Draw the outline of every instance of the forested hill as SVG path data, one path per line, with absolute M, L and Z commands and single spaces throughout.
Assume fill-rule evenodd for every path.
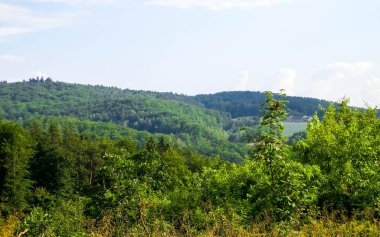
M 205 109 L 203 106 L 195 105 L 193 100 L 184 96 L 178 96 L 168 93 L 158 93 L 142 91 L 123 90 L 113 87 L 79 85 L 60 82 L 54 82 L 50 80 L 38 80 L 32 79 L 28 82 L 8 83 L 2 83 L 0 87 L 0 115 L 7 119 L 14 120 L 35 115 L 71 116 L 83 119 L 88 119 L 93 121 L 112 122 L 140 130 L 144 130 L 155 133 L 157 132 L 166 133 L 177 133 L 185 131 L 189 132 L 193 129 L 199 124 L 222 128 L 224 124 L 228 123 L 228 114 L 226 113 Z
M 165 135 L 174 142 L 183 146 L 188 146 L 193 150 L 208 156 L 214 156 L 219 155 L 224 159 L 236 162 L 241 161 L 247 152 L 247 147 L 242 143 L 240 127 L 257 125 L 257 117 L 246 118 L 249 116 L 260 116 L 260 105 L 265 99 L 263 93 L 255 92 L 225 92 L 208 95 L 189 96 L 170 93 L 162 93 L 145 91 L 125 90 L 113 87 L 95 86 L 54 82 L 49 78 L 45 80 L 39 78 L 15 83 L 0 82 L 0 118 L 26 123 L 40 116 L 51 116 L 55 117 L 44 121 L 53 121 L 57 122 L 59 117 L 71 126 L 77 126 L 76 130 L 81 132 L 86 128 L 91 128 L 91 132 L 101 136 L 107 133 L 105 127 L 109 127 L 113 132 L 108 134 L 118 136 L 117 131 L 123 131 L 118 135 L 131 134 L 135 137 L 146 138 L 148 133 Z M 317 110 L 319 105 L 326 106 L 328 102 L 319 100 L 294 97 L 287 97 L 290 116 L 297 116 L 312 115 Z M 95 129 L 93 122 L 102 123 L 102 131 Z M 231 118 L 244 117 L 240 119 Z
M 153 113 L 151 108 L 146 112 L 145 107 L 154 107 L 155 112 L 162 112 L 173 113 L 172 108 L 163 112 L 167 104 L 181 104 L 177 109 L 185 108 L 186 109 L 190 107 L 195 108 L 203 106 L 208 109 L 220 111 L 225 113 L 215 113 L 215 111 L 205 110 L 208 114 L 219 115 L 221 122 L 225 122 L 226 115 L 230 114 L 232 118 L 251 116 L 260 116 L 260 106 L 265 100 L 265 96 L 262 92 L 242 91 L 235 91 L 223 92 L 212 94 L 203 94 L 195 96 L 188 96 L 180 94 L 130 90 L 122 90 L 115 87 L 95 86 L 55 82 L 49 79 L 31 79 L 27 81 L 12 83 L 0 82 L 0 95 L 3 102 L 0 109 L 0 114 L 5 117 L 12 119 L 25 116 L 33 113 L 59 115 L 74 115 L 78 117 L 86 117 L 96 121 L 112 121 L 117 123 L 126 122 L 125 117 L 132 118 L 128 123 L 134 123 L 140 113 L 144 115 Z M 329 101 L 311 98 L 288 96 L 283 98 L 289 102 L 287 105 L 289 116 L 295 116 L 312 115 L 316 112 L 320 111 L 320 106 L 325 107 L 330 103 Z M 26 111 L 18 112 L 17 106 L 3 105 L 10 101 L 15 105 L 24 104 Z M 59 105 L 59 107 L 48 109 L 49 105 Z M 160 106 L 156 107 L 154 101 L 161 101 Z M 193 110 L 186 116 L 196 115 Z M 113 102 L 125 102 L 118 105 Z M 107 106 L 106 110 L 101 110 L 103 106 Z M 90 105 L 96 105 L 101 107 L 95 108 Z M 123 112 L 119 111 L 120 107 L 123 107 Z M 124 107 L 128 107 L 128 111 L 124 111 Z M 150 128 L 146 130 L 154 130 L 154 128 Z M 193 116 L 193 119 L 200 116 Z M 81 112 L 77 111 L 81 108 Z
M 55 82 L 50 79 L 32 79 L 24 82 L 10 83 L 1 82 L 0 87 L 0 117 L 22 123 L 26 126 L 34 121 L 41 121 L 46 128 L 51 124 L 65 124 L 71 127 L 79 133 L 85 132 L 99 136 L 106 134 L 115 137 L 131 134 L 133 138 L 139 138 L 136 140 L 143 140 L 147 137 L 147 133 L 164 135 L 172 142 L 182 147 L 187 147 L 196 152 L 212 157 L 219 155 L 223 159 L 235 162 L 241 162 L 248 150 L 245 145 L 236 140 L 238 134 L 226 130 L 231 122 L 228 113 L 207 109 L 192 98 L 170 93 L 160 93 L 141 91 L 124 90 L 101 86 L 93 86 Z M 237 142 L 230 142 L 230 136 L 234 137 Z
M 265 100 L 265 96 L 262 92 L 240 91 L 233 91 L 229 92 L 222 92 L 214 94 L 207 94 L 199 95 L 195 96 L 195 99 L 204 105 L 207 108 L 227 112 L 234 118 L 248 116 L 260 116 L 260 106 Z M 287 105 L 288 111 L 289 116 L 312 116 L 316 112 L 321 113 L 321 106 L 325 108 L 331 103 L 327 101 L 313 98 L 297 97 L 291 96 L 287 96 L 283 99 L 289 102 Z

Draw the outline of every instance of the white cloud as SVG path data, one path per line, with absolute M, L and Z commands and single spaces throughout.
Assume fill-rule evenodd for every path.
M 380 106 L 380 66 L 373 62 L 333 62 L 317 68 L 312 69 L 308 71 L 297 70 L 292 68 L 280 68 L 261 75 L 256 75 L 254 81 L 250 80 L 245 88 L 261 91 L 268 91 L 277 92 L 281 89 L 285 89 L 285 93 L 289 95 L 294 95 L 324 99 L 332 101 L 337 101 L 344 97 L 349 98 L 351 105 L 363 107 L 367 105 L 373 106 Z M 243 75 L 240 83 L 245 82 Z
M 295 90 L 298 86 L 296 81 L 297 79 L 297 70 L 292 68 L 280 68 L 266 73 L 265 74 L 260 76 L 260 79 L 256 80 L 252 86 L 253 89 L 259 91 L 271 91 L 276 93 L 283 89 L 287 95 L 295 95 Z
M 235 88 L 237 89 L 235 90 L 248 90 L 248 85 L 250 77 L 250 74 L 248 70 L 242 70 L 240 73 L 240 78 Z
M 290 95 L 294 95 L 294 90 L 296 86 L 296 80 L 297 72 L 295 69 L 289 68 L 281 68 L 271 73 L 272 78 L 271 83 L 272 81 L 271 89 L 272 87 L 272 91 L 278 92 L 279 90 L 284 89 L 286 93 Z
M 197 7 L 201 7 L 213 10 L 221 10 L 234 8 L 241 9 L 253 9 L 258 7 L 267 6 L 273 6 L 288 2 L 292 2 L 297 0 L 151 0 L 146 3 L 150 5 L 160 5 L 164 6 L 182 8 Z
M 363 89 L 362 93 L 365 94 L 365 97 L 362 102 L 365 104 L 366 104 L 373 107 L 378 106 L 380 106 L 380 101 L 379 97 L 380 93 L 380 77 L 374 77 L 372 78 L 367 80 L 364 86 L 363 85 Z
M 27 9 L 27 8 L 5 4 L 0 3 L 0 38 L 27 33 L 39 31 L 46 30 L 62 26 L 66 24 L 68 16 L 64 15 L 57 14 L 53 16 L 48 16 L 45 14 L 40 13 Z
M 24 58 L 18 56 L 12 55 L 0 55 L 0 62 L 20 62 L 24 61 Z
M 324 98 L 329 100 L 336 101 L 343 97 L 346 97 L 350 98 L 351 104 L 357 106 L 364 106 L 366 103 L 373 106 L 376 105 L 380 105 L 380 82 L 379 75 L 376 75 L 376 65 L 372 62 L 335 62 L 318 69 L 312 73 L 311 77 L 307 79 L 303 78 L 303 81 L 298 81 L 297 84 L 302 84 L 307 85 L 300 93 L 300 94 L 311 97 Z

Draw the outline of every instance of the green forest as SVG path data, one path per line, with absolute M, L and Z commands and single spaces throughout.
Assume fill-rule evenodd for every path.
M 346 99 L 336 103 L 307 98 L 289 97 L 282 93 L 226 92 L 210 95 L 188 96 L 169 93 L 124 90 L 99 86 L 89 86 L 54 82 L 49 78 L 13 83 L 1 82 L 0 87 L 0 211 L 0 236 L 243 236 L 378 236 L 380 232 L 380 122 L 375 108 L 360 109 L 352 108 Z M 290 137 L 284 135 L 284 121 L 304 121 L 308 120 L 306 131 L 297 133 Z
M 163 93 L 144 91 L 123 90 L 114 87 L 92 86 L 55 82 L 49 78 L 33 78 L 28 81 L 14 83 L 0 82 L 0 117 L 20 123 L 25 127 L 34 121 L 42 120 L 44 128 L 48 127 L 50 123 L 64 123 L 80 133 L 84 132 L 95 133 L 102 137 L 107 136 L 112 139 L 119 137 L 127 136 L 137 140 L 140 146 L 150 134 L 163 135 L 171 142 L 206 156 L 219 156 L 223 159 L 236 163 L 242 163 L 248 150 L 243 143 L 241 127 L 258 125 L 261 111 L 260 106 L 265 100 L 265 95 L 260 92 L 226 92 L 208 95 L 188 96 L 170 93 Z M 304 122 L 303 117 L 313 116 L 315 112 L 322 116 L 321 106 L 326 108 L 330 102 L 316 99 L 296 97 L 285 97 L 289 102 L 287 107 L 288 119 Z

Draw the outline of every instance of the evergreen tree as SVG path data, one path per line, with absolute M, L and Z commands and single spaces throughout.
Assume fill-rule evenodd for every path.
M 61 135 L 58 126 L 54 124 L 50 125 L 48 133 L 43 136 L 42 140 L 37 140 L 36 154 L 33 158 L 32 164 L 33 174 L 33 179 L 36 180 L 38 186 L 46 188 L 49 192 L 65 196 L 68 196 L 74 192 L 74 182 L 73 178 L 74 174 L 73 162 L 69 153 L 65 151 Z
M 0 192 L 1 202 L 4 203 L 6 208 L 23 210 L 28 207 L 28 199 L 31 193 L 32 183 L 30 179 L 30 162 L 29 164 L 30 159 L 33 154 L 32 145 L 33 145 L 32 141 L 22 127 L 12 122 L 0 121 Z

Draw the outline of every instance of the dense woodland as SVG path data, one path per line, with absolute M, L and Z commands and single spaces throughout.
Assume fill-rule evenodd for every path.
M 0 82 L 0 116 L 6 119 L 22 123 L 26 126 L 36 120 L 44 120 L 45 127 L 49 125 L 49 121 L 63 120 L 67 123 L 71 123 L 70 127 L 76 123 L 78 132 L 83 132 L 93 126 L 110 127 L 98 131 L 93 129 L 89 132 L 99 132 L 102 137 L 109 129 L 111 138 L 134 134 L 134 140 L 137 136 L 139 143 L 146 140 L 147 134 L 157 134 L 166 136 L 172 143 L 176 143 L 183 147 L 188 147 L 201 154 L 208 156 L 214 156 L 218 155 L 224 160 L 241 163 L 247 153 L 246 147 L 243 143 L 241 128 L 247 126 L 253 126 L 258 124 L 260 113 L 260 106 L 265 100 L 265 94 L 257 92 L 227 92 L 210 95 L 189 96 L 167 93 L 126 90 L 111 87 L 97 86 L 89 86 L 52 81 L 50 78 L 36 78 L 28 81 L 13 83 Z M 326 107 L 328 102 L 315 99 L 294 97 L 285 97 L 289 102 L 287 111 L 289 118 L 301 118 L 305 116 L 313 116 L 317 110 L 321 116 L 320 105 Z
M 326 106 L 321 116 L 315 115 L 308 124 L 306 136 L 298 133 L 289 146 L 283 134 L 282 122 L 290 112 L 286 109 L 288 98 L 281 94 L 266 93 L 262 102 L 260 120 L 239 119 L 239 132 L 244 143 L 229 142 L 227 126 L 237 119 L 227 107 L 222 111 L 211 109 L 210 105 L 199 106 L 200 98 L 150 92 L 123 91 L 115 88 L 91 87 L 38 80 L 14 84 L 2 83 L 0 87 L 2 117 L 0 124 L 0 236 L 255 236 L 261 235 L 284 236 L 377 236 L 380 231 L 379 213 L 380 195 L 380 123 L 375 109 L 358 110 L 348 107 L 348 100 Z M 160 116 L 162 111 L 166 111 L 167 118 L 182 122 L 185 128 L 190 121 L 203 132 L 188 135 L 192 146 L 186 146 L 186 140 L 181 140 L 183 135 L 175 129 L 168 133 L 157 125 L 157 133 L 151 133 L 153 128 L 138 130 L 139 122 L 134 127 L 124 124 L 129 112 L 122 116 L 122 110 L 133 109 L 145 112 L 136 114 L 137 121 Z M 243 157 L 239 161 L 223 159 L 221 151 L 225 143 L 225 151 L 238 146 Z M 202 148 L 194 149 L 198 142 L 215 149 L 210 156 Z M 112 111 L 120 113 L 120 119 L 113 122 Z M 90 103 L 97 95 L 99 104 Z M 211 137 L 219 131 L 219 138 Z M 101 108 L 107 109 L 102 116 Z M 83 90 L 77 95 L 74 90 Z M 125 103 L 125 108 L 116 102 Z M 106 100 L 114 95 L 114 100 Z
M 261 114 L 260 105 L 265 101 L 265 97 L 264 93 L 245 91 L 247 92 L 236 91 L 234 92 L 224 92 L 213 94 L 205 95 L 201 95 L 195 96 L 195 100 L 196 100 L 203 104 L 206 108 L 213 109 L 229 113 L 233 118 L 243 117 L 248 116 L 260 116 Z M 328 106 L 330 102 L 313 98 L 309 98 L 289 96 L 285 96 L 285 100 L 289 101 L 287 108 L 288 116 L 304 116 L 302 115 L 311 116 L 316 112 L 322 115 L 322 108 Z M 274 98 L 279 98 L 276 94 Z

